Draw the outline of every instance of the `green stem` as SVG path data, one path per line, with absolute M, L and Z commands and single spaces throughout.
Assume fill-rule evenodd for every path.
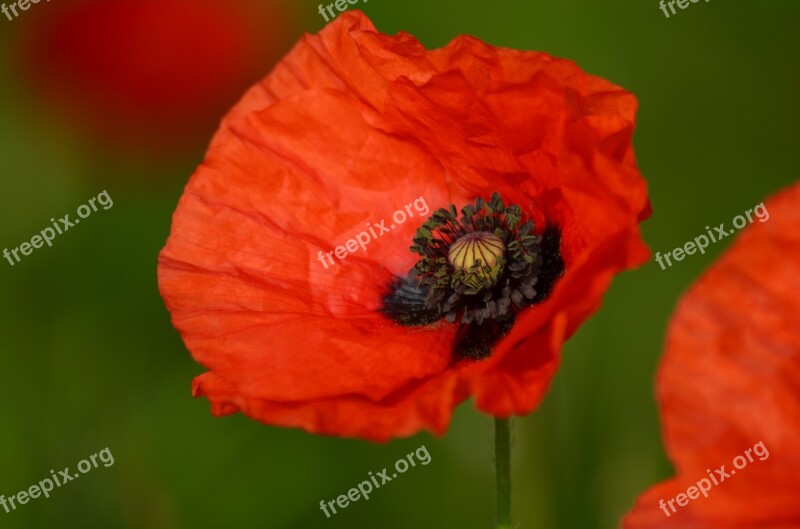
M 511 432 L 510 419 L 505 419 L 495 418 L 495 454 L 497 497 L 497 529 L 511 529 L 511 514 L 510 512 L 511 502 Z

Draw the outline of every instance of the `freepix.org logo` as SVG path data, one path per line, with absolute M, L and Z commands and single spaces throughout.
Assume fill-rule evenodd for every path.
M 11 3 L 7 6 L 4 2 L 0 7 L 0 11 L 5 14 L 9 21 L 13 20 L 21 14 L 17 12 L 17 7 L 22 11 L 27 11 L 31 6 L 31 4 L 37 4 L 42 0 L 19 0 Z M 13 13 L 13 17 L 12 19 L 11 13 Z M 48 2 L 51 0 L 45 0 Z
M 724 222 L 715 227 L 713 231 L 710 226 L 705 227 L 708 235 L 703 234 L 695 237 L 694 241 L 689 241 L 682 246 L 674 249 L 663 254 L 656 252 L 655 259 L 660 266 L 662 270 L 673 266 L 672 258 L 677 262 L 683 260 L 686 256 L 694 254 L 699 251 L 703 255 L 710 244 L 718 242 L 722 239 L 735 234 L 737 230 L 744 228 L 749 223 L 753 223 L 754 219 L 752 213 L 762 223 L 769 220 L 769 212 L 763 202 L 753 208 L 748 210 L 742 215 L 737 215 L 732 222 L 735 229 L 727 230 Z
M 726 470 L 726 464 L 714 470 L 707 469 L 708 478 L 702 478 L 694 485 L 689 487 L 685 493 L 680 493 L 668 500 L 661 499 L 659 505 L 667 518 L 678 512 L 675 506 L 676 502 L 679 508 L 687 506 L 691 500 L 698 499 L 701 495 L 706 499 L 714 486 L 718 486 L 736 474 L 737 470 L 742 470 L 755 461 L 753 454 L 762 462 L 769 458 L 769 452 L 763 441 L 744 451 L 743 455 L 736 456 L 733 460 L 733 469 Z
M 394 472 L 389 476 L 390 470 L 386 467 L 374 475 L 372 471 L 368 472 L 368 479 L 363 481 L 356 487 L 349 489 L 346 495 L 340 495 L 334 500 L 328 501 L 320 500 L 320 510 L 329 518 L 337 513 L 336 505 L 340 509 L 344 509 L 351 503 L 363 498 L 366 501 L 370 499 L 370 494 L 377 489 L 408 471 L 412 467 L 416 467 L 418 461 L 423 467 L 431 463 L 431 456 L 424 444 L 416 450 L 397 460 L 394 465 Z
M 371 241 L 376 239 L 396 228 L 397 225 L 403 224 L 407 220 L 414 217 L 415 211 L 420 216 L 426 216 L 430 211 L 427 201 L 421 196 L 407 205 L 406 204 L 404 209 L 399 209 L 395 211 L 391 218 L 392 223 L 387 227 L 385 219 L 373 224 L 368 222 L 365 226 L 366 230 L 359 233 L 353 238 L 348 240 L 342 245 L 338 246 L 332 251 L 325 253 L 321 250 L 318 253 L 318 259 L 326 269 L 330 268 L 328 262 L 332 265 L 336 264 L 331 256 L 335 255 L 337 259 L 342 260 L 346 259 L 348 255 L 354 253 L 359 250 L 359 246 L 362 251 L 366 251 L 368 245 Z
M 99 467 L 98 459 L 106 469 L 114 464 L 115 460 L 110 450 L 107 446 L 98 453 L 90 455 L 87 459 L 81 460 L 77 465 L 78 473 L 72 473 L 69 466 L 56 473 L 54 469 L 50 471 L 51 476 L 40 481 L 36 484 L 9 497 L 0 496 L 0 503 L 7 514 L 17 509 L 18 505 L 23 505 L 32 499 L 36 499 L 42 496 L 48 499 L 53 490 L 69 482 L 79 478 L 81 474 L 85 474 Z
M 20 253 L 23 256 L 28 256 L 36 249 L 42 248 L 45 243 L 50 248 L 57 235 L 61 235 L 75 226 L 80 223 L 81 219 L 85 219 L 98 210 L 97 203 L 105 210 L 107 210 L 113 207 L 113 201 L 105 190 L 98 195 L 88 201 L 88 204 L 84 204 L 77 208 L 77 218 L 71 219 L 69 214 L 62 217 L 57 221 L 53 218 L 50 219 L 52 225 L 45 228 L 38 234 L 32 237 L 30 242 L 25 242 L 12 249 L 4 248 L 3 253 L 3 257 L 13 266 L 21 261 Z

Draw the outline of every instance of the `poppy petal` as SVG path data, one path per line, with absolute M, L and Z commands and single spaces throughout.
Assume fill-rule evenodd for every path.
M 675 466 L 678 477 L 645 493 L 623 523 L 626 529 L 666 527 L 742 528 L 800 528 L 800 453 L 797 440 L 800 436 L 800 255 L 800 184 L 773 197 L 765 206 L 769 218 L 748 226 L 722 258 L 695 284 L 679 303 L 670 327 L 666 349 L 657 380 L 658 395 L 668 456 Z M 723 464 L 732 471 L 734 458 L 747 455 L 750 460 L 740 471 L 711 490 L 707 499 L 701 496 L 668 517 L 658 507 L 659 500 L 673 498 Z M 745 453 L 759 442 L 769 451 L 766 457 Z

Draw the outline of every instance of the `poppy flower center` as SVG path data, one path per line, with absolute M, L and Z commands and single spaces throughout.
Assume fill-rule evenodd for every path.
M 450 246 L 448 253 L 448 261 L 454 268 L 464 274 L 462 281 L 477 292 L 484 288 L 489 288 L 496 283 L 505 261 L 503 257 L 506 248 L 501 238 L 484 231 L 465 234 Z
M 519 311 L 546 298 L 565 268 L 560 253 L 560 231 L 555 227 L 550 227 L 537 234 L 532 220 L 524 220 L 521 207 L 517 205 L 506 206 L 497 192 L 488 202 L 480 198 L 464 207 L 460 219 L 454 205 L 437 210 L 416 232 L 411 250 L 422 257 L 406 277 L 397 280 L 383 300 L 382 311 L 395 322 L 405 325 L 428 325 L 443 318 L 460 326 L 453 349 L 456 356 L 478 359 L 488 356 L 496 342 L 510 330 Z

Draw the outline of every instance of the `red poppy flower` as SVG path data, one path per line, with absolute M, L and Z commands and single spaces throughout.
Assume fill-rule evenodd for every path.
M 210 370 L 194 380 L 194 394 L 208 397 L 216 415 L 241 411 L 265 423 L 303 428 L 309 431 L 381 441 L 426 429 L 443 433 L 457 404 L 474 394 L 479 409 L 497 416 L 528 413 L 539 404 L 558 366 L 561 345 L 599 305 L 613 275 L 648 259 L 637 225 L 649 212 L 645 184 L 635 164 L 631 143 L 636 107 L 635 97 L 610 83 L 582 72 L 574 63 L 541 53 L 495 48 L 471 37 L 459 37 L 442 49 L 427 51 L 411 35 L 384 36 L 357 10 L 341 15 L 318 35 L 304 37 L 265 80 L 253 87 L 224 120 L 203 163 L 193 175 L 175 213 L 170 237 L 159 259 L 159 286 L 175 325 L 195 358 Z M 362 250 L 354 238 L 378 226 L 368 245 Z M 357 249 L 344 251 L 330 252 L 351 238 Z
M 674 529 L 795 529 L 800 527 L 800 355 L 800 211 L 800 185 L 796 185 L 767 201 L 768 220 L 751 224 L 728 251 L 683 297 L 672 320 L 657 383 L 666 449 L 678 475 L 646 492 L 622 524 L 625 529 L 669 528 Z
M 198 129 L 213 130 L 220 113 L 232 103 L 243 88 L 257 78 L 260 64 L 277 53 L 286 32 L 287 16 L 280 2 L 257 2 L 253 0 L 161 0 L 157 1 L 125 0 L 71 0 L 64 3 L 37 6 L 25 13 L 21 21 L 26 26 L 20 46 L 23 67 L 36 92 L 62 114 L 96 132 L 105 140 L 155 147 L 180 143 Z

